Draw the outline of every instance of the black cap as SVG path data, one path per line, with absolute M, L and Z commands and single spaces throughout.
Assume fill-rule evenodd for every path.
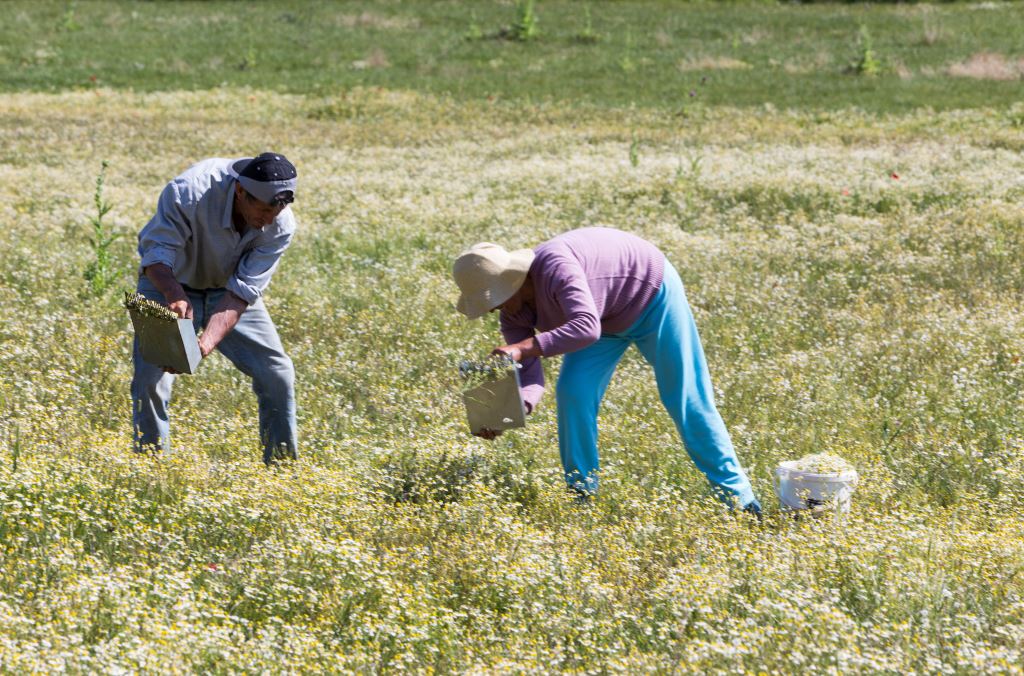
M 270 152 L 265 152 L 253 158 L 247 158 L 236 161 L 232 166 L 241 184 L 250 194 L 266 203 L 277 205 L 293 203 L 298 174 L 293 164 L 282 155 Z

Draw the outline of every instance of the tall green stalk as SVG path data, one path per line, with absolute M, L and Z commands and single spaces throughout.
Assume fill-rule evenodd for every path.
M 114 267 L 112 254 L 110 249 L 113 242 L 120 237 L 108 223 L 104 222 L 104 217 L 112 210 L 113 205 L 103 199 L 103 189 L 108 162 L 104 160 L 101 165 L 101 170 L 96 180 L 96 185 L 94 195 L 94 202 L 96 209 L 96 215 L 90 219 L 92 234 L 89 240 L 94 256 L 84 273 L 84 277 L 88 283 L 90 292 L 96 295 L 102 295 L 111 285 L 117 276 L 117 272 Z

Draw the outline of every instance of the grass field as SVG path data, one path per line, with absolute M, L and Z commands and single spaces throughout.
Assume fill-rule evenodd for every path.
M 680 109 L 690 101 L 690 91 L 699 92 L 700 100 L 714 105 L 759 106 L 767 101 L 780 108 L 853 107 L 882 112 L 902 112 L 921 105 L 943 110 L 980 105 L 1003 106 L 1019 101 L 1024 59 L 1020 44 L 1020 8 L 1014 3 L 907 5 L 733 3 L 696 3 L 665 0 L 613 1 L 540 0 L 536 5 L 535 38 L 525 42 L 507 39 L 518 22 L 517 4 L 511 0 L 462 2 L 241 2 L 195 0 L 180 2 L 49 2 L 6 0 L 6 20 L 0 27 L 0 91 L 108 87 L 144 90 L 205 89 L 227 85 L 296 93 L 335 94 L 355 86 L 395 88 L 450 95 L 460 100 L 495 98 L 526 102 L 560 100 L 603 106 L 637 105 Z M 858 67 L 873 76 L 855 77 Z
M 0 670 L 7 672 L 459 672 L 1020 673 L 1024 655 L 1024 363 L 1024 105 L 1015 101 L 1021 82 L 993 77 L 1019 66 L 1020 11 L 1009 4 L 916 6 L 588 3 L 597 43 L 572 38 L 583 31 L 579 5 L 540 2 L 537 40 L 521 43 L 487 36 L 516 20 L 512 3 L 10 3 L 0 34 L 0 307 Z M 763 524 L 723 511 L 683 452 L 642 358 L 629 352 L 601 409 L 602 494 L 589 508 L 572 503 L 562 487 L 551 391 L 527 427 L 489 444 L 466 434 L 455 365 L 496 345 L 496 318 L 470 324 L 456 312 L 450 261 L 465 246 L 484 239 L 519 248 L 582 225 L 611 225 L 637 232 L 663 249 L 681 272 L 702 333 L 723 415 L 768 515 Z M 130 454 L 130 322 L 117 302 L 135 272 L 134 240 L 165 182 L 198 158 L 248 155 L 266 148 L 282 150 L 299 166 L 298 232 L 269 289 L 267 303 L 297 368 L 302 459 L 269 471 L 261 465 L 250 384 L 218 354 L 176 385 L 172 424 L 177 454 L 157 459 Z M 862 477 L 848 518 L 793 519 L 777 509 L 770 472 L 779 461 L 826 449 L 852 461 Z M 115 278 L 98 293 L 87 282 L 96 178 L 104 161 Z M 877 76 L 844 73 L 863 23 L 883 64 Z M 250 14 L 272 18 L 283 44 L 236 68 L 257 36 Z M 786 65 L 821 52 L 832 57 L 807 73 Z M 634 69 L 623 69 L 628 34 Z

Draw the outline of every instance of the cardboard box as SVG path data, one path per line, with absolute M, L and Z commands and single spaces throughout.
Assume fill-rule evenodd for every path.
M 519 370 L 512 370 L 506 377 L 479 385 L 463 392 L 463 399 L 466 409 L 470 430 L 475 433 L 482 429 L 503 430 L 524 427 L 526 412 L 520 391 Z
M 134 327 L 142 358 L 151 364 L 172 369 L 182 374 L 194 374 L 201 359 L 201 355 L 192 319 L 178 319 L 171 321 L 143 315 L 136 310 L 128 309 Z

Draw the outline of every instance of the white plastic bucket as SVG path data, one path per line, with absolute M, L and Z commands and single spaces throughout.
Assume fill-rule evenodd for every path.
M 840 513 L 847 513 L 850 508 L 851 496 L 858 483 L 858 475 L 855 469 L 831 473 L 817 473 L 796 469 L 797 461 L 783 461 L 775 468 L 775 489 L 783 509 L 824 511 L 834 509 Z

